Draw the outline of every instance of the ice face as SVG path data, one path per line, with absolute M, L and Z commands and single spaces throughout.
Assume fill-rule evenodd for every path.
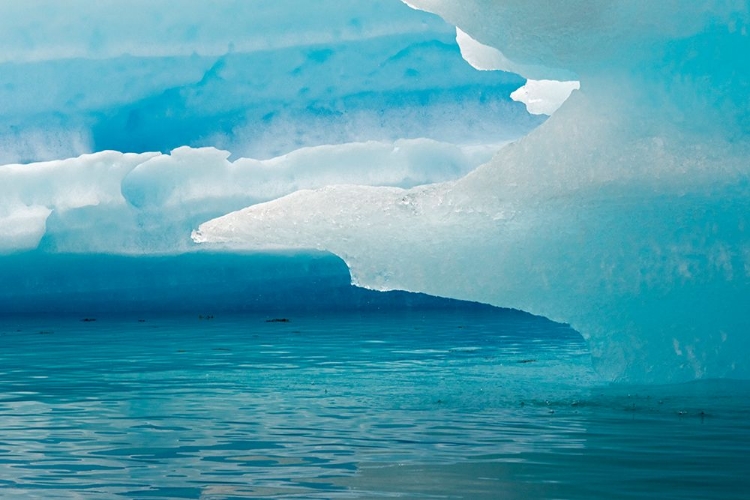
M 345 258 L 356 284 L 377 289 L 406 289 L 518 308 L 570 323 L 587 337 L 600 372 L 612 380 L 671 381 L 707 377 L 750 377 L 750 314 L 750 239 L 747 225 L 750 212 L 750 104 L 746 99 L 750 78 L 750 14 L 746 2 L 705 2 L 688 10 L 681 2 L 599 2 L 572 0 L 552 10 L 546 2 L 408 0 L 411 6 L 436 12 L 481 43 L 497 47 L 512 61 L 556 72 L 566 68 L 580 77 L 581 87 L 552 118 L 523 139 L 500 151 L 490 162 L 457 181 L 410 189 L 334 186 L 296 193 L 206 222 L 194 235 L 194 240 L 242 248 L 293 247 L 329 250 Z
M 406 187 L 458 178 L 489 159 L 503 144 L 542 122 L 507 97 L 524 79 L 509 73 L 475 71 L 462 59 L 453 28 L 434 15 L 417 12 L 396 1 L 317 2 L 314 6 L 235 1 L 208 6 L 203 2 L 167 0 L 137 3 L 74 1 L 63 9 L 57 2 L 41 1 L 0 5 L 0 162 L 0 211 L 0 253 L 39 248 L 49 251 L 144 253 L 194 250 L 189 233 L 202 221 L 292 192 L 332 184 L 384 185 Z
M 0 4 L 0 164 L 52 160 L 105 150 L 166 153 L 181 146 L 212 147 L 230 151 L 234 157 L 273 158 L 303 147 L 342 143 L 427 138 L 443 142 L 480 144 L 514 139 L 541 123 L 506 96 L 524 83 L 522 78 L 508 73 L 475 71 L 464 62 L 455 41 L 455 28 L 433 15 L 414 11 L 395 0 L 337 2 L 323 1 L 308 5 L 250 1 L 213 4 L 197 1 L 164 0 L 132 3 L 76 0 L 62 8 L 57 1 L 41 1 Z

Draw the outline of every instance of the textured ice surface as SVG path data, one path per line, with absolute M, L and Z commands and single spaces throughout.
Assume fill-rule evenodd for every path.
M 329 250 L 346 259 L 356 283 L 373 288 L 414 290 L 514 307 L 570 323 L 588 338 L 600 372 L 612 379 L 663 381 L 708 377 L 750 377 L 750 318 L 747 305 L 750 298 L 750 159 L 748 88 L 750 84 L 749 12 L 747 2 L 703 2 L 687 8 L 682 2 L 598 2 L 572 0 L 553 10 L 543 1 L 514 2 L 409 0 L 409 5 L 434 11 L 481 43 L 497 47 L 511 60 L 529 65 L 570 70 L 580 77 L 581 87 L 553 117 L 529 135 L 501 151 L 493 160 L 460 180 L 410 189 L 335 186 L 300 192 L 204 223 L 193 238 L 247 249 L 286 246 Z
M 62 9 L 57 2 L 43 1 L 0 4 L 0 165 L 0 213 L 0 253 L 41 247 L 53 251 L 140 253 L 181 251 L 191 246 L 190 231 L 207 219 L 300 189 L 340 183 L 408 186 L 456 178 L 487 161 L 502 144 L 525 133 L 541 122 L 508 97 L 524 80 L 510 73 L 476 71 L 462 59 L 453 28 L 436 16 L 415 11 L 396 1 L 317 2 L 314 6 L 271 4 L 264 2 L 221 2 L 207 7 L 204 2 L 165 0 L 137 3 L 74 1 Z
M 508 73 L 474 71 L 462 58 L 455 40 L 455 29 L 436 16 L 411 10 L 396 0 L 323 1 L 308 5 L 251 1 L 211 3 L 189 0 L 138 2 L 76 0 L 61 7 L 58 2 L 39 0 L 21 3 L 5 2 L 0 5 L 0 164 L 56 159 L 109 149 L 127 152 L 168 151 L 181 146 L 210 146 L 231 151 L 233 155 L 265 159 L 285 154 L 301 147 L 373 140 L 391 142 L 398 139 L 427 137 L 444 142 L 491 142 L 516 138 L 540 122 L 506 97 L 524 82 L 522 78 Z
M 300 189 L 341 183 L 373 185 L 411 186 L 460 177 L 490 158 L 500 145 L 461 146 L 424 139 L 412 139 L 387 143 L 375 141 L 303 148 L 283 156 L 267 160 L 241 159 L 230 161 L 228 152 L 210 148 L 193 149 L 186 147 L 176 149 L 166 156 L 158 153 L 126 154 L 110 151 L 86 155 L 72 159 L 21 165 L 0 165 L 0 234 L 0 251 L 35 249 L 41 242 L 45 249 L 58 251 L 136 253 L 184 250 L 192 246 L 189 237 L 191 229 L 204 220 L 251 204 L 276 198 Z

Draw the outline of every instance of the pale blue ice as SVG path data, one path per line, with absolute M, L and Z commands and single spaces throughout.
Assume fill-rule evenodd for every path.
M 546 2 L 410 1 L 283 3 L 119 2 L 39 1 L 0 5 L 0 151 L 6 164 L 0 167 L 0 250 L 7 254 L 25 251 L 117 254 L 135 256 L 209 250 L 311 250 L 331 252 L 347 263 L 354 284 L 378 290 L 407 290 L 519 309 L 573 325 L 588 341 L 598 373 L 606 380 L 661 382 L 750 375 L 749 306 L 750 268 L 748 149 L 750 46 L 747 2 L 570 1 L 553 10 Z M 524 76 L 539 81 L 576 79 L 581 85 L 550 119 L 530 114 L 508 95 L 524 84 Z M 462 58 L 456 34 L 499 66 L 522 74 L 476 70 Z

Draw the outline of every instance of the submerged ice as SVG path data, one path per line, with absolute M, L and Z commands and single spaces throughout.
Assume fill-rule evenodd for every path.
M 568 0 L 554 11 L 543 0 L 490 2 L 437 0 L 320 2 L 314 4 L 245 2 L 208 5 L 167 0 L 131 3 L 124 14 L 116 2 L 75 1 L 64 8 L 45 1 L 0 6 L 0 221 L 0 252 L 28 250 L 141 254 L 206 249 L 315 249 L 335 253 L 348 264 L 355 284 L 381 290 L 402 289 L 517 308 L 571 324 L 587 338 L 600 373 L 610 379 L 664 382 L 709 377 L 750 377 L 750 237 L 750 140 L 750 69 L 749 8 L 745 1 L 673 2 Z

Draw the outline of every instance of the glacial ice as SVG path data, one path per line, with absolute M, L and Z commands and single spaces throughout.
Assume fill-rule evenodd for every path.
M 277 198 L 295 191 L 340 183 L 407 187 L 458 178 L 489 159 L 501 145 L 458 146 L 426 139 L 403 140 L 390 143 L 372 141 L 303 148 L 269 160 L 242 158 L 230 162 L 229 152 L 211 148 L 176 148 L 171 154 L 102 152 L 70 159 L 21 165 L 15 164 L 0 166 L 0 252 L 30 250 L 42 246 L 46 251 L 126 253 L 130 254 L 185 251 L 192 247 L 189 237 L 191 229 L 204 220 L 256 203 Z
M 582 85 L 550 120 L 460 180 L 413 188 L 337 186 L 298 192 L 206 222 L 193 234 L 194 241 L 238 248 L 296 247 L 331 251 L 346 260 L 356 284 L 377 289 L 404 289 L 513 307 L 569 323 L 587 337 L 599 371 L 611 380 L 666 382 L 697 378 L 750 376 L 750 238 L 747 233 L 750 210 L 750 37 L 750 8 L 746 2 L 708 1 L 685 6 L 683 2 L 569 0 L 554 10 L 541 0 L 493 2 L 483 1 L 409 0 L 409 6 L 436 12 L 480 43 L 500 48 L 504 56 L 528 66 L 572 71 Z
M 34 0 L 0 5 L 0 254 L 39 249 L 26 257 L 6 257 L 0 267 L 43 259 L 51 252 L 144 254 L 223 250 L 312 249 L 335 253 L 346 262 L 356 285 L 379 290 L 402 289 L 517 308 L 569 323 L 587 337 L 600 373 L 613 380 L 662 382 L 714 377 L 750 377 L 750 240 L 747 227 L 750 210 L 750 74 L 749 9 L 745 0 L 695 2 L 631 0 L 567 0 L 552 10 L 544 0 L 408 0 L 369 0 L 302 2 L 206 2 L 183 0 L 89 1 Z
M 303 147 L 356 142 L 427 138 L 443 142 L 480 144 L 514 139 L 541 123 L 506 96 L 523 84 L 523 78 L 509 73 L 476 71 L 466 64 L 455 41 L 455 29 L 435 16 L 416 12 L 395 0 L 336 2 L 329 0 L 309 5 L 295 5 L 283 17 L 284 3 L 234 2 L 215 5 L 193 0 L 125 3 L 76 0 L 63 8 L 55 1 L 40 0 L 0 5 L 0 164 L 52 160 L 105 150 L 166 153 L 181 146 L 212 147 L 230 151 L 234 157 L 269 159 Z
M 42 1 L 0 5 L 0 165 L 0 250 L 4 253 L 38 248 L 60 252 L 111 252 L 133 254 L 195 250 L 189 234 L 202 221 L 297 190 L 343 183 L 408 187 L 460 177 L 487 160 L 507 141 L 517 138 L 541 122 L 507 97 L 524 79 L 508 73 L 475 71 L 462 59 L 453 28 L 436 16 L 416 12 L 396 1 L 317 2 L 314 6 L 297 6 L 283 17 L 287 5 L 247 2 L 206 6 L 205 2 L 166 0 L 129 4 L 76 0 L 64 9 L 77 15 L 64 15 L 58 3 Z

